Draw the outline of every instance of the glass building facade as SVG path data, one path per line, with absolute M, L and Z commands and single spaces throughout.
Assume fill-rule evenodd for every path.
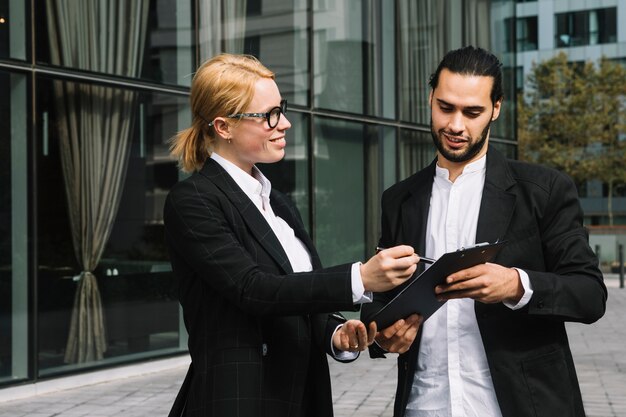
M 165 0 L 48 0 L 44 1 L 0 0 L 0 277 L 0 387 L 186 352 L 186 338 L 163 237 L 162 206 L 168 190 L 182 177 L 168 152 L 168 139 L 190 123 L 188 96 L 193 71 L 201 62 L 219 52 L 253 54 L 276 73 L 277 84 L 290 105 L 287 156 L 282 162 L 260 167 L 276 188 L 290 195 L 297 204 L 326 266 L 371 257 L 379 235 L 379 200 L 383 189 L 430 163 L 435 156 L 430 137 L 429 76 L 445 52 L 471 43 L 491 50 L 504 61 L 506 97 L 513 98 L 515 90 L 515 37 L 509 36 L 507 23 L 515 18 L 515 1 L 457 0 L 340 0 L 254 0 L 169 1 Z M 492 142 L 512 158 L 516 157 L 514 100 L 508 100 L 492 132 Z

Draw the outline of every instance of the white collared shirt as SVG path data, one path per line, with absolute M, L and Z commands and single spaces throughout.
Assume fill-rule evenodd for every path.
M 296 237 L 293 229 L 281 218 L 275 215 L 270 204 L 271 183 L 260 171 L 255 165 L 252 169 L 252 176 L 248 174 L 231 162 L 213 152 L 210 156 L 223 167 L 258 209 L 278 239 L 288 258 L 294 272 L 307 272 L 312 270 L 311 258 L 309 253 L 302 241 Z
M 474 299 L 451 299 L 422 324 L 422 334 L 416 370 L 406 412 L 406 417 L 496 417 L 501 415 L 474 310 Z M 432 191 L 426 235 L 426 257 L 437 258 L 447 252 L 474 245 L 475 241 L 486 170 L 486 155 L 467 165 L 454 183 L 450 181 L 448 170 L 437 166 Z M 526 291 L 522 300 L 514 306 L 506 304 L 509 308 L 520 308 L 527 304 L 532 294 L 526 272 L 518 270 Z

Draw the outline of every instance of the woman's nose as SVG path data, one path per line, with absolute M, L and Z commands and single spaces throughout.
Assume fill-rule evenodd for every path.
M 291 124 L 286 115 L 285 114 L 281 114 L 281 116 L 277 127 L 278 127 L 279 130 L 286 130 L 290 128 L 291 128 Z

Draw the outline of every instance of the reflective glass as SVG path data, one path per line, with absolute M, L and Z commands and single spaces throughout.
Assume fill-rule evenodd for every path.
M 314 106 L 331 110 L 390 118 L 395 118 L 395 63 L 394 50 L 390 46 L 395 44 L 394 17 L 394 3 L 385 3 L 379 0 L 348 0 L 340 2 L 316 2 L 313 15 L 314 23 Z
M 200 59 L 203 61 L 221 52 L 250 54 L 256 56 L 271 70 L 276 73 L 276 81 L 284 98 L 293 104 L 308 106 L 309 76 L 308 17 L 308 2 L 304 0 L 295 0 L 288 2 L 277 0 L 254 1 L 236 0 L 225 2 L 217 0 L 199 2 L 200 48 Z
M 193 2 L 189 0 L 173 2 L 142 0 L 121 3 L 112 8 L 109 0 L 93 0 L 73 3 L 72 8 L 67 8 L 66 0 L 50 0 L 47 5 L 43 2 L 36 2 L 35 8 L 37 48 L 36 61 L 66 68 L 131 78 L 140 78 L 165 84 L 189 86 L 194 66 Z
M 316 246 L 324 265 L 330 265 L 361 260 L 374 254 L 380 231 L 380 199 L 383 188 L 396 181 L 393 171 L 396 159 L 389 152 L 394 150 L 395 134 L 394 129 L 380 126 L 322 118 L 316 118 L 313 161 L 314 171 L 314 217 Z
M 20 0 L 0 0 L 0 58 L 9 58 L 21 60 L 25 60 L 27 56 L 28 45 L 26 39 L 28 17 L 26 11 L 27 2 Z
M 610 43 L 617 42 L 617 10 L 614 6 L 613 8 L 586 10 L 555 14 L 555 47 L 569 47 Z
M 179 308 L 163 235 L 162 207 L 168 191 L 178 180 L 178 168 L 168 153 L 168 138 L 189 124 L 187 97 L 182 97 L 40 78 L 37 82 L 39 123 L 38 140 L 41 145 L 37 152 L 37 198 L 38 352 L 40 375 L 62 372 L 78 366 L 108 364 L 185 350 L 184 333 L 180 326 Z M 75 316 L 79 311 L 75 297 L 84 295 L 80 289 L 92 276 L 99 290 L 101 322 L 94 318 L 93 332 L 83 336 L 73 333 Z M 100 355 L 85 348 L 86 341 L 103 344 L 104 352 Z M 87 301 L 96 304 L 87 293 Z
M 404 179 L 416 172 L 428 166 L 436 157 L 436 149 L 433 143 L 430 132 L 417 131 L 413 130 L 402 129 L 400 132 L 399 147 L 399 151 L 400 159 L 399 163 L 400 171 L 399 175 L 400 179 Z
M 0 95 L 0 136 L 0 384 L 7 382 L 14 382 L 28 377 L 28 283 L 28 257 L 27 180 L 28 176 L 27 141 L 27 124 L 28 112 L 27 77 L 0 71 L 0 90 L 5 93 Z
M 520 52 L 524 51 L 537 50 L 538 46 L 538 23 L 537 16 L 531 16 L 517 19 L 516 33 L 517 51 Z

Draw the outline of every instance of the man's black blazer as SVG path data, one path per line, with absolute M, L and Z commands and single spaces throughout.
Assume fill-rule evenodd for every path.
M 503 416 L 584 416 L 581 395 L 564 325 L 566 321 L 589 323 L 596 321 L 604 314 L 607 294 L 596 256 L 589 247 L 587 233 L 582 224 L 582 212 L 574 185 L 568 177 L 557 171 L 540 166 L 507 159 L 491 146 L 487 152 L 486 175 L 477 228 L 476 242 L 492 242 L 503 239 L 508 242 L 493 262 L 504 266 L 521 268 L 527 272 L 534 292 L 530 302 L 522 309 L 512 310 L 502 304 L 475 303 L 475 310 L 497 397 Z M 385 191 L 382 200 L 382 231 L 380 245 L 386 247 L 401 244 L 413 245 L 417 253 L 424 253 L 426 228 L 436 161 L 430 166 Z M 408 352 L 398 357 L 398 383 L 394 416 L 403 417 L 414 376 L 421 334 Z M 363 305 L 362 315 L 367 316 L 381 308 L 396 292 L 375 295 L 375 303 Z M 369 353 L 375 357 L 382 355 L 372 347 Z
M 285 195 L 273 190 L 270 199 L 273 210 L 293 228 L 297 237 L 306 245 L 312 257 L 313 272 L 295 274 L 279 241 L 257 208 L 223 168 L 212 159 L 207 159 L 203 169 L 173 187 L 166 200 L 164 211 L 166 238 L 174 273 L 179 283 L 179 295 L 189 336 L 188 344 L 192 362 L 188 375 L 170 415 L 180 416 L 184 406 L 184 416 L 268 416 L 332 416 L 332 401 L 328 366 L 325 354 L 330 351 L 332 330 L 344 319 L 339 314 L 319 314 L 342 310 L 354 310 L 350 277 L 350 264 L 321 270 L 318 255 L 305 229 L 297 209 Z

